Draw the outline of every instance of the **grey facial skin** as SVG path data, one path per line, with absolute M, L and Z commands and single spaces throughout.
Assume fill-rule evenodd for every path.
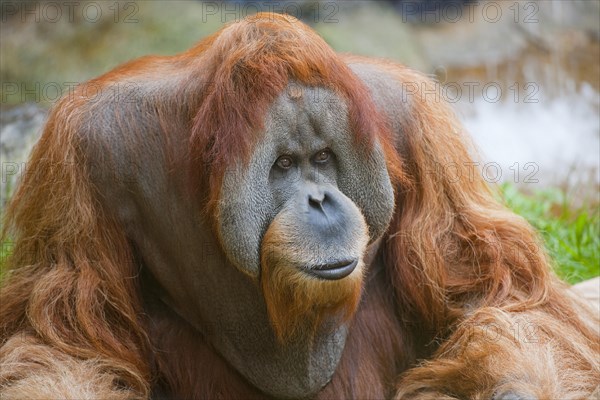
M 347 108 L 342 101 L 326 89 L 303 88 L 301 99 L 291 99 L 285 93 L 276 100 L 267 116 L 265 137 L 257 146 L 249 166 L 239 165 L 226 173 L 223 185 L 223 195 L 220 205 L 220 233 L 222 245 L 232 262 L 242 271 L 254 277 L 258 275 L 260 268 L 259 253 L 262 236 L 273 219 L 290 198 L 299 193 L 306 195 L 310 193 L 329 193 L 331 202 L 337 203 L 337 224 L 347 224 L 332 235 L 315 235 L 314 226 L 306 226 L 307 249 L 318 249 L 323 242 L 333 238 L 341 253 L 333 255 L 332 259 L 344 260 L 348 258 L 344 251 L 344 232 L 352 232 L 357 219 L 345 202 L 349 199 L 366 219 L 372 241 L 383 234 L 392 216 L 394 198 L 382 151 L 376 146 L 369 155 L 358 154 L 348 124 Z M 288 171 L 272 168 L 277 158 L 282 155 L 287 155 L 296 160 L 295 166 Z M 311 161 L 319 151 L 330 149 L 331 157 L 328 163 L 319 165 Z M 302 208 L 304 204 L 290 204 Z

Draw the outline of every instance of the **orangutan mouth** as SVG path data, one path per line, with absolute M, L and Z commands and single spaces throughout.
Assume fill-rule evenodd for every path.
M 315 266 L 311 268 L 304 271 L 309 275 L 313 276 L 320 279 L 327 280 L 338 280 L 343 278 L 347 276 L 353 272 L 358 264 L 358 258 L 353 260 L 345 260 L 332 263 Z

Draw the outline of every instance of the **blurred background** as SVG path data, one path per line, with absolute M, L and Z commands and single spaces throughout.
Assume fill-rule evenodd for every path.
M 229 1 L 225 2 L 177 1 L 0 1 L 0 69 L 1 91 L 0 116 L 0 155 L 2 159 L 1 206 L 5 204 L 26 166 L 27 154 L 39 136 L 48 108 L 77 84 L 109 70 L 127 60 L 147 54 L 168 55 L 183 51 L 227 22 L 237 20 L 260 10 L 291 14 L 313 27 L 337 51 L 391 59 L 427 73 L 438 82 L 440 96 L 451 104 L 480 149 L 478 170 L 490 184 L 499 183 L 499 194 L 510 207 L 533 223 L 540 231 L 557 262 L 557 272 L 570 283 L 600 275 L 600 198 L 600 0 L 570 1 L 397 0 L 381 1 Z

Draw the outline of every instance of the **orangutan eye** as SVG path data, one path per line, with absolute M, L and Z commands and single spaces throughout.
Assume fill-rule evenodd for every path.
M 293 161 L 291 157 L 289 156 L 281 156 L 277 159 L 276 164 L 277 166 L 283 169 L 288 169 L 293 165 Z
M 320 163 L 324 163 L 328 161 L 330 159 L 331 155 L 331 150 L 327 149 L 325 149 L 320 151 L 315 155 L 314 160 L 315 162 Z

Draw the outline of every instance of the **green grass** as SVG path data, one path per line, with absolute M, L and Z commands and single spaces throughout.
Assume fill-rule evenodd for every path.
M 595 277 L 600 275 L 600 213 L 597 202 L 589 202 L 577 207 L 570 206 L 568 195 L 564 190 L 556 188 L 546 189 L 530 194 L 526 194 L 518 190 L 515 185 L 503 184 L 500 188 L 506 205 L 516 213 L 524 217 L 540 232 L 549 253 L 554 260 L 556 273 L 564 280 L 572 284 Z

